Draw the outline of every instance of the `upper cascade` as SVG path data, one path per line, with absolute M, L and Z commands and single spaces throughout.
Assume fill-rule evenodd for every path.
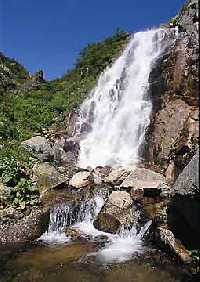
M 80 109 L 80 117 L 78 123 L 79 131 L 83 132 L 85 127 L 87 132 L 80 142 L 79 166 L 85 168 L 89 166 L 92 167 L 109 165 L 113 167 L 126 167 L 136 165 L 139 161 L 139 148 L 143 141 L 146 129 L 149 123 L 152 106 L 149 95 L 149 75 L 156 60 L 160 57 L 166 46 L 166 42 L 165 38 L 166 32 L 162 29 L 155 29 L 136 33 L 132 38 L 120 57 L 114 62 L 112 66 L 106 69 L 99 79 L 97 85 L 91 92 L 89 98 L 84 101 Z

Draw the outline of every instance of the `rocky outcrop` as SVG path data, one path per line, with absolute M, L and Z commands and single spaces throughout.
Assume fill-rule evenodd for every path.
M 174 195 L 170 203 L 168 214 L 168 218 L 169 224 L 176 237 L 180 239 L 185 244 L 187 248 L 199 248 L 200 246 L 199 240 L 200 232 L 200 201 L 199 178 L 199 150 L 197 152 L 190 162 L 179 176 L 176 181 L 173 187 L 173 191 Z
M 119 230 L 120 226 L 126 225 L 130 225 L 134 222 L 134 217 L 132 205 L 133 202 L 130 196 L 131 195 L 124 191 L 113 191 L 109 197 L 108 200 L 100 212 L 96 219 L 94 223 L 94 226 L 98 229 L 105 232 L 111 233 L 115 233 Z
M 199 36 L 198 32 L 199 28 L 198 21 L 198 0 L 189 0 L 181 11 L 165 28 L 170 38 L 171 42 L 165 51 L 162 58 L 155 65 L 150 76 L 150 93 L 153 104 L 153 111 L 149 128 L 146 137 L 146 142 L 144 145 L 145 152 L 144 156 L 148 162 L 148 166 L 154 166 L 156 170 L 165 173 L 167 178 L 168 184 L 173 185 L 177 177 L 183 169 L 190 161 L 196 150 L 199 136 L 198 103 L 199 88 L 198 69 Z
M 176 195 L 186 196 L 187 197 L 198 196 L 199 190 L 199 151 L 198 149 L 196 153 L 190 162 L 185 168 L 179 176 L 175 183 L 173 187 L 173 190 Z
M 0 95 L 1 95 L 8 91 L 12 91 L 22 84 L 29 78 L 29 74 L 28 73 L 23 66 L 13 59 L 7 58 L 9 57 L 4 56 L 4 54 L 0 52 Z
M 46 131 L 48 130 L 43 130 L 43 136 L 38 135 L 31 138 L 22 142 L 22 146 L 24 147 L 32 153 L 38 158 L 42 161 L 46 162 L 50 162 L 54 161 L 55 164 L 66 172 L 69 172 L 74 170 L 78 155 L 79 148 L 79 144 L 76 140 L 70 139 L 65 131 L 56 133 L 52 130 Z

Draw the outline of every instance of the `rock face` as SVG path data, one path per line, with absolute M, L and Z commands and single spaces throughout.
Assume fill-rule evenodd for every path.
M 188 197 L 197 195 L 197 194 L 199 191 L 199 151 L 198 149 L 196 153 L 190 162 L 185 168 L 179 176 L 175 183 L 173 187 L 174 193 L 179 195 L 186 196 Z
M 53 161 L 59 167 L 63 167 L 66 172 L 70 173 L 70 171 L 73 171 L 78 157 L 79 145 L 77 141 L 69 138 L 68 137 L 66 132 L 56 132 L 49 130 L 43 130 L 43 136 L 35 136 L 29 139 L 22 142 L 22 146 L 29 150 L 31 152 L 38 158 L 42 161 L 49 162 Z
M 143 156 L 147 160 L 149 167 L 154 166 L 159 171 L 166 173 L 168 182 L 172 186 L 177 177 L 183 169 L 190 161 L 196 150 L 199 136 L 198 121 L 198 99 L 199 91 L 198 66 L 199 39 L 198 8 L 198 0 L 190 0 L 176 17 L 171 22 L 169 26 L 165 27 L 170 35 L 172 40 L 159 62 L 155 65 L 150 76 L 150 94 L 153 105 L 153 109 L 150 126 L 146 136 L 146 144 L 144 144 L 145 152 Z M 178 28 L 179 32 L 175 36 L 174 28 Z
M 69 182 L 69 185 L 75 188 L 80 189 L 78 188 L 83 188 L 89 185 L 92 181 L 92 177 L 90 172 L 86 171 L 83 171 L 79 172 L 74 175 Z
M 200 233 L 200 201 L 199 178 L 199 149 L 190 162 L 179 176 L 176 181 L 173 187 L 174 196 L 171 202 L 169 207 L 168 218 L 169 224 L 176 237 L 180 239 L 186 246 L 186 247 L 195 249 L 200 247 L 199 239 Z
M 132 206 L 132 200 L 130 196 L 131 195 L 124 191 L 116 191 L 112 192 L 108 199 L 108 200 L 100 212 L 97 218 L 94 223 L 94 226 L 98 229 L 105 232 L 112 233 L 116 233 L 122 225 L 128 225 L 132 224 L 134 220 L 134 216 Z

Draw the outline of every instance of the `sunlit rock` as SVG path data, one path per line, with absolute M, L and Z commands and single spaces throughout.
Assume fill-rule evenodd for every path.
M 78 188 L 83 188 L 87 186 L 92 183 L 92 177 L 91 172 L 85 171 L 81 171 L 79 172 L 74 175 L 73 176 L 69 182 L 69 185 L 75 188 L 80 189 Z

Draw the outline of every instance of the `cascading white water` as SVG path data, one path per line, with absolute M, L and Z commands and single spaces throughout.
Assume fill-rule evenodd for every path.
M 80 231 L 83 236 L 89 236 L 92 240 L 98 238 L 103 235 L 107 237 L 107 243 L 103 249 L 101 248 L 95 253 L 89 254 L 95 256 L 99 261 L 104 262 L 120 262 L 125 261 L 131 259 L 132 255 L 136 252 L 141 252 L 143 249 L 143 245 L 142 240 L 144 235 L 150 226 L 151 222 L 147 222 L 145 225 L 140 227 L 140 232 L 138 232 L 135 225 L 128 229 L 123 226 L 120 231 L 116 234 L 107 233 L 99 230 L 95 228 L 93 224 L 105 202 L 106 197 L 106 193 L 98 192 L 93 198 L 83 201 L 77 212 L 76 207 L 69 203 L 64 203 L 56 206 L 51 209 L 50 216 L 50 221 L 48 231 L 43 234 L 39 239 L 39 240 L 52 245 L 57 244 L 70 243 L 70 237 L 66 237 L 65 232 L 64 232 L 68 226 Z M 139 220 L 140 212 L 138 211 L 137 215 Z
M 66 227 L 71 225 L 75 222 L 76 222 L 75 214 L 73 206 L 71 203 L 64 203 L 57 205 L 50 210 L 50 218 L 48 230 L 38 239 L 44 241 L 47 243 L 53 244 L 62 243 L 68 242 L 69 240 L 65 235 L 64 230 L 65 232 Z
M 80 118 L 78 122 L 79 130 L 86 124 L 90 129 L 87 135 L 80 142 L 79 166 L 85 168 L 88 166 L 95 167 L 101 165 L 119 166 L 124 167 L 137 164 L 139 160 L 138 150 L 144 138 L 145 130 L 149 123 L 149 119 L 151 111 L 151 103 L 148 96 L 149 84 L 149 76 L 154 62 L 158 59 L 165 47 L 164 41 L 165 31 L 161 29 L 156 29 L 134 34 L 127 47 L 122 54 L 111 67 L 107 69 L 99 78 L 97 86 L 93 90 L 87 100 L 85 100 L 80 109 Z

